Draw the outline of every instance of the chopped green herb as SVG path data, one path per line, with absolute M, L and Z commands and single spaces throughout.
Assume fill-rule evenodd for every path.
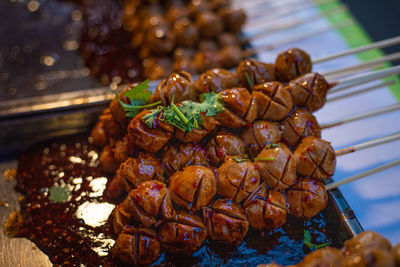
M 234 160 L 239 163 L 242 162 L 246 161 L 248 160 L 248 156 L 247 154 L 243 156 L 237 156 L 233 157 Z
M 49 198 L 50 202 L 55 203 L 63 203 L 67 201 L 70 196 L 70 192 L 67 186 L 51 186 L 49 190 Z
M 254 160 L 263 161 L 273 161 L 276 159 L 273 157 L 264 157 L 266 158 L 261 157 L 258 157 L 254 158 Z
M 311 236 L 308 230 L 304 230 L 304 238 L 303 242 L 309 249 L 314 250 L 325 247 L 325 246 L 329 245 L 329 242 L 324 243 L 316 245 L 311 242 Z
M 249 74 L 246 72 L 244 74 L 248 83 L 248 84 L 251 90 L 253 87 L 253 83 L 251 79 L 250 78 Z
M 268 143 L 265 147 L 265 149 L 268 149 L 277 147 L 281 146 L 279 144 L 271 143 L 269 145 Z

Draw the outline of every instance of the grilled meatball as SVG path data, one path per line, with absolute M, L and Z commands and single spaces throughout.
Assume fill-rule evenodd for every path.
M 108 141 L 107 135 L 104 129 L 103 121 L 99 120 L 92 129 L 90 135 L 91 139 L 91 143 L 97 147 L 103 147 L 107 145 Z
M 222 100 L 225 105 L 225 110 L 217 114 L 216 118 L 222 126 L 233 128 L 239 128 L 251 123 L 256 119 L 257 115 L 257 108 L 256 103 L 254 97 L 248 92 L 246 88 L 234 88 L 221 91 Z
M 111 215 L 112 217 L 113 229 L 115 234 L 120 234 L 124 229 L 129 227 L 130 226 L 132 222 L 131 219 L 131 215 L 123 209 L 123 203 L 119 203 L 114 209 Z
M 164 25 L 159 26 L 153 27 L 147 30 L 144 39 L 145 45 L 149 48 L 152 53 L 159 54 L 164 54 L 172 52 L 176 44 L 176 39 L 174 33 L 170 30 L 168 26 Z
M 130 101 L 126 95 L 124 94 L 131 88 L 129 87 L 120 91 L 117 96 L 114 97 L 110 104 L 110 113 L 114 120 L 120 124 L 122 128 L 126 127 L 130 119 L 126 116 L 126 112 L 123 108 L 119 102 L 119 100 L 124 103 L 126 104 L 130 104 Z
M 239 82 L 236 74 L 220 68 L 215 68 L 217 69 L 212 69 L 200 75 L 195 84 L 198 92 L 201 93 L 215 92 L 217 93 L 223 90 L 232 88 L 238 86 Z
M 114 158 L 118 163 L 119 164 L 126 160 L 131 156 L 133 155 L 134 151 L 134 149 L 132 145 L 128 140 L 128 138 L 129 137 L 125 136 L 120 140 L 116 141 L 115 144 L 112 149 L 113 151 L 113 156 Z
M 245 87 L 250 90 L 252 89 L 249 83 L 249 79 L 252 86 L 263 83 L 273 81 L 275 80 L 275 73 L 273 64 L 264 63 L 260 61 L 252 59 L 248 59 L 240 62 L 236 70 L 237 75 L 239 79 L 241 85 Z
M 184 144 L 174 145 L 167 146 L 161 158 L 161 161 L 163 168 L 169 177 L 175 173 L 175 172 L 180 171 L 186 166 L 196 165 L 200 165 L 205 166 L 209 165 L 206 150 L 202 148 L 199 144 L 188 143 Z
M 194 64 L 196 69 L 200 72 L 204 72 L 210 69 L 216 68 L 220 67 L 221 63 L 221 60 L 218 51 L 214 50 L 206 50 L 204 51 L 198 51 L 195 56 L 193 64 Z
M 151 180 L 139 184 L 137 188 L 130 191 L 127 197 L 122 203 L 123 210 L 130 215 L 132 220 L 141 224 L 146 227 L 150 227 L 156 224 L 158 218 L 170 219 L 174 216 L 174 212 L 170 198 L 168 189 L 164 183 L 155 180 Z
M 223 31 L 224 27 L 222 19 L 214 13 L 212 12 L 205 11 L 200 13 L 196 16 L 196 20 L 195 22 L 202 36 L 209 38 L 212 38 L 217 36 Z
M 129 142 L 142 149 L 150 153 L 154 153 L 161 149 L 168 141 L 172 138 L 174 130 L 172 126 L 157 119 L 157 117 L 154 121 L 154 125 L 151 129 L 143 120 L 143 117 L 150 112 L 147 110 L 142 110 L 135 118 L 131 120 L 128 126 L 128 136 Z
M 294 153 L 294 157 L 296 161 L 297 165 L 297 173 L 302 176 L 306 176 L 315 178 L 324 181 L 333 175 L 335 171 L 336 163 L 336 156 L 334 150 L 329 142 L 317 137 L 311 136 L 303 138 Z
M 331 247 L 325 247 L 312 252 L 306 255 L 302 261 L 302 262 L 297 265 L 302 266 L 315 267 L 330 266 L 341 266 L 340 264 L 344 257 L 341 255 L 339 250 L 335 248 Z
M 114 120 L 110 112 L 110 108 L 103 111 L 103 112 L 99 117 L 99 122 L 100 120 L 103 124 L 103 128 L 107 136 L 112 138 L 116 140 L 121 139 L 124 134 L 125 130 L 118 122 Z
M 369 267 L 373 266 L 380 267 L 396 267 L 395 262 L 390 252 L 390 251 L 385 250 L 377 248 L 370 248 L 368 249 L 362 250 L 354 254 L 348 256 L 344 258 L 344 259 L 341 263 L 341 267 Z
M 201 128 L 195 129 L 194 128 L 191 132 L 181 131 L 183 130 L 177 128 L 175 133 L 175 137 L 180 141 L 186 143 L 191 143 L 198 142 L 215 129 L 218 124 L 218 122 L 213 115 L 208 117 L 203 114 L 202 113 L 202 118 L 203 122 L 200 127 Z
M 293 98 L 294 103 L 299 106 L 303 106 L 313 112 L 321 108 L 325 104 L 327 91 L 331 88 L 331 85 L 325 80 L 323 76 L 317 73 L 307 73 L 290 81 L 287 87 L 291 94 Z
M 392 255 L 395 261 L 396 266 L 400 266 L 400 243 L 399 243 L 393 247 L 392 250 Z
M 295 185 L 291 187 L 286 191 L 286 195 L 288 206 L 289 215 L 290 214 L 294 216 L 299 217 L 310 219 L 316 215 L 326 207 L 328 199 L 328 196 L 324 186 L 319 180 L 308 178 L 299 177 Z
M 239 203 L 246 199 L 252 192 L 256 189 L 260 182 L 260 177 L 259 172 L 255 169 L 254 164 L 249 161 L 244 161 L 238 162 L 230 157 L 217 169 L 218 194 L 224 197 L 231 199 L 235 202 Z
M 287 82 L 303 74 L 311 72 L 312 68 L 312 64 L 310 56 L 304 51 L 300 49 L 296 48 L 292 48 L 279 54 L 276 59 L 275 63 L 275 67 L 276 75 L 277 79 L 282 82 Z
M 245 143 L 241 138 L 236 135 L 226 132 L 222 131 L 217 133 L 215 137 L 210 140 L 206 147 L 211 164 L 216 166 L 223 162 L 226 156 L 244 156 L 245 152 Z
M 237 33 L 241 31 L 242 27 L 245 23 L 247 17 L 245 11 L 242 9 L 237 9 L 226 8 L 219 10 L 219 16 L 221 16 L 223 20 L 225 27 L 228 29 L 232 32 Z
M 280 127 L 279 123 L 265 120 L 259 120 L 252 123 L 250 128 L 244 129 L 241 135 L 241 137 L 244 141 L 246 145 L 247 150 L 251 155 L 255 155 L 259 154 L 264 147 L 268 144 L 273 143 L 280 143 Z
M 238 246 L 244 238 L 248 232 L 249 224 L 242 208 L 236 203 L 229 199 L 219 199 L 214 202 L 212 208 L 203 207 L 203 216 L 207 230 L 208 234 L 212 240 L 221 241 L 225 243 L 232 244 Z
M 175 21 L 174 25 L 173 32 L 175 36 L 177 44 L 180 46 L 186 46 L 191 47 L 195 45 L 198 41 L 199 37 L 199 31 L 196 25 L 192 23 L 190 19 L 183 17 L 185 18 L 179 18 L 181 19 Z
M 184 71 L 179 71 L 171 74 L 168 78 L 161 81 L 158 85 L 149 102 L 155 102 L 161 100 L 164 105 L 168 105 L 172 103 L 172 98 L 174 98 L 174 102 L 177 103 L 181 102 L 185 100 L 191 100 L 195 99 L 196 95 L 196 91 L 194 82 L 192 78 L 191 74 Z
M 158 232 L 164 249 L 172 253 L 192 253 L 196 251 L 201 248 L 207 236 L 206 228 L 199 217 L 180 210 L 172 220 L 163 222 L 160 226 Z
M 143 72 L 144 76 L 151 80 L 155 80 L 167 77 L 172 71 L 172 60 L 168 57 L 150 57 L 149 59 L 147 55 L 143 61 Z
M 238 65 L 240 62 L 242 58 L 242 51 L 241 47 L 236 45 L 231 45 L 233 46 L 226 46 L 222 48 L 219 52 L 219 57 L 223 67 L 229 69 L 234 67 Z
M 160 257 L 161 251 L 161 246 L 156 233 L 152 230 L 144 228 L 130 228 L 123 231 L 118 237 L 111 251 L 112 255 L 117 258 L 122 262 L 126 264 L 134 266 L 141 265 L 146 265 L 150 264 L 154 262 Z
M 217 190 L 215 173 L 211 169 L 203 166 L 187 166 L 181 171 L 176 172 L 169 178 L 169 189 L 171 193 L 171 199 L 178 205 L 192 211 L 198 211 L 203 207 L 209 205 L 216 194 Z
M 296 163 L 292 153 L 286 145 L 279 143 L 281 144 L 273 144 L 265 146 L 263 150 L 257 156 L 254 160 L 254 164 L 258 167 L 260 174 L 261 179 L 271 188 L 279 190 L 287 189 L 295 183 L 297 177 L 296 174 Z
M 252 93 L 255 99 L 257 104 L 258 118 L 260 119 L 276 121 L 281 120 L 287 116 L 293 107 L 293 101 L 289 91 L 284 87 L 284 85 L 278 82 L 267 82 L 254 86 Z
M 365 231 L 346 241 L 345 241 L 344 245 L 342 249 L 342 254 L 347 255 L 354 254 L 361 251 L 368 249 L 380 249 L 390 251 L 392 247 L 390 243 L 386 238 L 379 234 L 375 232 L 371 231 Z
M 309 136 L 313 136 L 320 137 L 321 135 L 321 129 L 316 119 L 311 112 L 304 108 L 297 108 L 286 118 L 281 122 L 282 128 L 282 134 L 281 138 L 283 143 L 287 144 L 290 147 L 294 147 L 305 137 Z
M 119 162 L 114 158 L 114 154 L 111 145 L 110 147 L 109 145 L 104 147 L 99 157 L 100 167 L 101 165 L 102 170 L 107 173 L 114 173 L 117 169 L 119 165 Z
M 244 209 L 251 226 L 256 229 L 263 231 L 271 232 L 276 229 L 284 225 L 286 221 L 287 212 L 286 207 L 286 203 L 285 196 L 281 192 L 270 189 L 269 190 L 267 185 L 263 183 L 255 190 L 243 204 Z

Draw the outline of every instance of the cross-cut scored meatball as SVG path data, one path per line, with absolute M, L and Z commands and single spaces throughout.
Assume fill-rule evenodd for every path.
M 187 166 L 181 171 L 179 171 L 172 175 L 169 180 L 169 188 L 173 202 L 180 206 L 192 211 L 198 211 L 203 207 L 209 205 L 217 192 L 216 178 L 214 172 L 210 168 L 202 166 Z
M 300 49 L 296 48 L 292 48 L 279 54 L 276 59 L 275 66 L 276 76 L 278 80 L 283 82 L 287 82 L 303 74 L 311 72 L 312 68 L 312 64 L 310 56 L 304 51 Z
M 107 136 L 117 140 L 121 138 L 124 134 L 125 130 L 118 122 L 114 120 L 111 114 L 110 109 L 105 109 L 101 115 L 100 114 L 99 119 L 103 124 L 103 128 Z
M 208 234 L 212 240 L 222 241 L 223 242 L 236 245 L 239 245 L 246 235 L 248 231 L 249 224 L 242 208 L 236 203 L 229 199 L 220 199 L 215 201 L 212 207 L 213 208 L 203 207 L 203 216 L 207 230 Z
M 287 116 L 293 107 L 293 103 L 292 98 L 289 91 L 284 87 L 284 85 L 278 82 L 268 82 L 266 83 L 260 84 L 253 87 L 253 91 L 252 93 L 256 101 L 257 105 L 258 118 L 260 119 L 276 121 L 281 120 Z
M 288 206 L 288 210 L 291 215 L 298 217 L 310 219 L 316 215 L 326 207 L 328 199 L 328 196 L 324 186 L 319 180 L 308 178 L 299 177 L 295 185 L 294 185 L 286 191 L 286 195 Z
M 248 79 L 249 77 L 250 82 L 253 86 L 256 85 L 276 80 L 275 77 L 274 65 L 272 64 L 264 63 L 260 61 L 252 59 L 248 59 L 240 62 L 240 63 L 236 69 L 236 72 L 240 82 L 240 84 L 250 90 L 251 90 L 250 85 Z
M 269 190 L 267 185 L 263 183 L 255 190 L 243 204 L 244 209 L 247 217 L 251 226 L 256 229 L 263 231 L 271 232 L 285 224 L 287 215 L 286 204 L 285 196 L 281 192 L 270 189 Z
M 228 158 L 217 170 L 218 194 L 227 198 L 231 199 L 235 202 L 239 203 L 246 199 L 252 192 L 256 189 L 260 182 L 260 176 L 258 172 L 250 161 L 246 161 L 238 162 L 232 158 Z
M 281 138 L 283 143 L 284 143 L 290 147 L 294 147 L 305 137 L 309 136 L 313 136 L 320 137 L 321 135 L 321 129 L 316 119 L 311 112 L 304 108 L 297 108 L 286 118 L 281 122 L 282 128 L 282 134 Z
M 186 144 L 172 145 L 166 147 L 165 151 L 162 156 L 161 161 L 163 167 L 168 176 L 172 176 L 175 172 L 180 171 L 186 166 L 197 165 L 208 166 L 209 164 L 206 150 L 202 148 L 199 144 L 187 143 Z
M 221 9 L 218 13 L 222 18 L 226 28 L 227 28 L 232 32 L 236 33 L 240 31 L 245 23 L 247 18 L 247 16 L 244 10 L 243 9 L 239 9 L 223 8 L 225 9 Z
M 210 116 L 208 117 L 203 114 L 201 115 L 203 121 L 199 129 L 194 129 L 190 132 L 184 131 L 178 128 L 176 129 L 175 134 L 176 139 L 184 143 L 192 143 L 201 141 L 201 140 L 215 129 L 219 123 L 214 116 Z
M 279 143 L 281 144 L 276 144 L 266 145 L 264 149 L 257 156 L 254 161 L 254 162 L 258 167 L 260 174 L 261 179 L 271 188 L 278 190 L 283 190 L 288 188 L 294 184 L 297 178 L 296 173 L 296 163 L 292 153 L 286 145 Z
M 265 145 L 273 143 L 280 143 L 280 127 L 279 123 L 265 120 L 259 120 L 252 123 L 250 128 L 243 129 L 241 136 L 244 141 L 246 145 L 247 149 L 251 155 L 256 155 L 261 152 Z
M 228 132 L 220 131 L 209 142 L 206 147 L 211 164 L 215 166 L 219 165 L 224 160 L 226 156 L 245 156 L 245 143 L 241 138 L 234 134 Z
M 161 245 L 159 241 L 156 233 L 152 230 L 144 228 L 130 228 L 123 231 L 118 237 L 111 251 L 112 255 L 117 258 L 122 262 L 131 266 L 144 265 L 150 264 L 156 261 L 160 257 L 161 251 Z
M 212 69 L 200 75 L 200 76 L 196 82 L 196 86 L 197 92 L 202 93 L 215 92 L 217 93 L 223 90 L 233 88 L 238 86 L 239 82 L 236 74 L 224 69 L 216 68 L 217 69 Z
M 224 27 L 222 19 L 214 13 L 212 12 L 205 11 L 200 13 L 196 16 L 196 20 L 195 22 L 200 31 L 200 32 L 202 36 L 211 38 L 217 36 L 223 31 Z
M 207 231 L 205 226 L 201 220 L 197 215 L 191 214 L 180 210 L 172 220 L 166 221 L 159 226 L 158 233 L 161 239 L 162 244 L 164 249 L 172 253 L 192 253 L 196 251 L 201 248 L 204 242 L 207 237 Z
M 302 176 L 306 176 L 315 178 L 324 181 L 333 175 L 335 171 L 336 165 L 336 157 L 335 152 L 333 148 L 329 142 L 317 137 L 309 136 L 304 138 L 298 146 L 294 153 L 294 155 L 297 165 L 297 173 Z

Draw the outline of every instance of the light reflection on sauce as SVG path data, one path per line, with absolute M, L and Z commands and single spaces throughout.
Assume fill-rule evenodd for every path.
M 107 220 L 115 206 L 115 205 L 109 203 L 103 202 L 105 203 L 92 202 L 86 201 L 78 207 L 77 211 L 76 211 L 75 215 L 78 219 L 82 219 L 86 225 L 93 227 L 99 227 L 103 225 L 107 222 Z

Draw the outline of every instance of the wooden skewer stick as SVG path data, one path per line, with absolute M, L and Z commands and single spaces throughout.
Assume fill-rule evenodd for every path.
M 336 182 L 331 183 L 326 185 L 325 187 L 326 191 L 334 189 L 342 185 L 352 182 L 377 173 L 396 166 L 400 164 L 400 159 L 382 165 L 364 172 L 351 176 Z

